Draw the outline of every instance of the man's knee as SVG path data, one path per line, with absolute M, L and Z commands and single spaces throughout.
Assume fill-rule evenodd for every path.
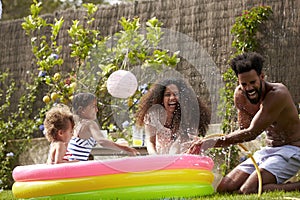
M 216 190 L 219 193 L 230 193 L 234 191 L 238 190 L 238 187 L 231 181 L 225 177 L 224 177 L 219 184 Z
M 216 191 L 219 193 L 225 193 L 227 189 L 225 188 L 223 183 L 222 182 L 217 186 Z
M 243 184 L 245 185 L 242 185 L 239 191 L 239 193 L 244 194 L 251 194 L 256 193 L 258 192 L 258 188 L 256 186 L 250 185 L 246 184 L 248 185 Z

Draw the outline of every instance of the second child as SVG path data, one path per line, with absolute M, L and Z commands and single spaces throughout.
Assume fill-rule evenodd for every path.
M 73 116 L 71 112 L 67 106 L 63 105 L 57 105 L 59 106 L 52 107 L 46 114 L 44 122 L 45 131 L 45 135 L 49 142 L 51 142 L 50 147 L 49 153 L 47 161 L 47 164 L 56 164 L 69 162 L 67 156 L 67 147 L 70 140 L 73 134 L 73 129 L 75 124 L 74 121 Z

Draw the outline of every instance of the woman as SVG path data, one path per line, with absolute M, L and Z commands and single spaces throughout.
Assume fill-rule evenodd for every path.
M 153 84 L 150 89 L 141 99 L 136 116 L 136 123 L 138 127 L 145 127 L 147 149 L 149 154 L 168 154 L 183 153 L 189 146 L 194 137 L 201 135 L 204 136 L 210 122 L 211 113 L 207 106 L 196 96 L 193 90 L 183 79 L 177 78 L 168 78 L 159 81 Z

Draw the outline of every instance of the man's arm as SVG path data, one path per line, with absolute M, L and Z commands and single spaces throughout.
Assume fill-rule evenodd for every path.
M 240 129 L 244 129 L 249 127 L 252 120 L 254 116 L 260 108 L 259 105 L 255 105 L 251 104 L 240 88 L 241 87 L 237 87 L 234 93 L 234 103 L 238 113 L 238 122 Z

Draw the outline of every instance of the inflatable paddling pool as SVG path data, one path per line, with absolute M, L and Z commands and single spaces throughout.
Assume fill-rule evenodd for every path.
M 213 163 L 212 159 L 206 156 L 186 155 L 152 155 L 154 156 L 129 157 L 107 160 L 90 161 L 49 165 L 44 164 L 21 166 L 17 166 L 13 171 L 13 177 L 15 181 L 12 189 L 13 193 L 16 198 L 55 199 L 144 199 L 182 197 L 193 197 L 213 194 L 214 190 L 212 183 L 214 178 L 212 173 Z

